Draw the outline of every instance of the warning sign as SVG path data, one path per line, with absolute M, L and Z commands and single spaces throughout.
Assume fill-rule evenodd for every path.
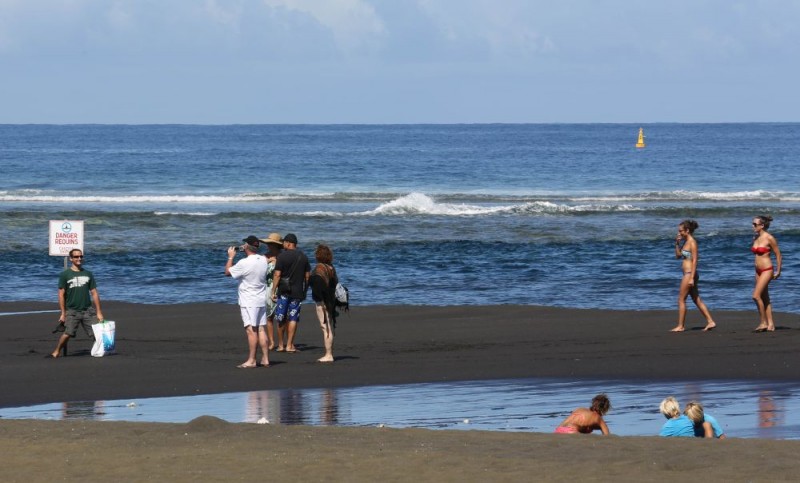
M 81 220 L 50 220 L 50 226 L 49 235 L 50 239 L 49 248 L 49 255 L 54 256 L 68 256 L 70 250 L 77 249 L 83 251 L 84 245 L 84 222 Z

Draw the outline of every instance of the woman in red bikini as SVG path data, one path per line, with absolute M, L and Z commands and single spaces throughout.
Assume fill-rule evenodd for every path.
M 675 332 L 681 332 L 685 331 L 686 305 L 686 299 L 690 294 L 694 303 L 706 320 L 706 325 L 702 331 L 712 331 L 716 325 L 707 307 L 700 297 L 698 286 L 699 276 L 697 271 L 698 255 L 697 243 L 693 236 L 693 232 L 699 227 L 696 221 L 687 219 L 678 224 L 678 232 L 675 242 L 675 257 L 682 260 L 682 271 L 683 275 L 679 291 L 678 302 L 679 313 L 677 325 L 670 331 Z
M 755 286 L 752 297 L 758 307 L 760 322 L 754 332 L 774 331 L 775 327 L 773 319 L 772 308 L 768 290 L 768 286 L 771 280 L 776 279 L 780 276 L 782 261 L 781 253 L 776 239 L 767 232 L 773 217 L 766 215 L 754 217 L 752 224 L 755 235 L 751 250 L 755 255 Z M 777 267 L 773 268 L 770 252 L 774 254 Z

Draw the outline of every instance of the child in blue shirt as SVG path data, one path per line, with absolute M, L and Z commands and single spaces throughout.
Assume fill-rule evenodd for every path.
M 715 418 L 709 414 L 705 413 L 703 407 L 700 403 L 692 401 L 685 406 L 684 413 L 693 423 L 695 437 L 700 437 L 722 439 L 726 437 L 721 426 Z
M 679 403 L 674 397 L 671 396 L 664 399 L 661 403 L 659 408 L 661 413 L 669 420 L 662 426 L 659 435 L 665 437 L 695 437 L 694 424 L 691 419 L 685 415 L 681 415 Z

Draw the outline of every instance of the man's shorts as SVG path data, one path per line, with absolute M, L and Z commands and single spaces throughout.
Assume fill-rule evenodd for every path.
M 266 325 L 266 307 L 240 307 L 242 320 L 245 327 L 249 326 L 258 327 Z
M 287 320 L 291 322 L 298 322 L 300 317 L 301 303 L 301 299 L 290 299 L 288 296 L 282 295 L 278 297 L 274 318 L 280 325 Z
M 94 339 L 94 334 L 91 325 L 99 323 L 94 306 L 82 311 L 71 309 L 66 309 L 65 326 L 65 333 L 71 337 L 76 337 L 77 329 L 81 325 L 89 338 Z

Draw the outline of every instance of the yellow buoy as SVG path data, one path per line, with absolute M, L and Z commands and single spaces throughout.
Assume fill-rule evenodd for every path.
M 640 128 L 639 131 L 638 138 L 637 142 L 635 146 L 637 148 L 644 148 L 645 146 L 643 130 L 643 128 Z

